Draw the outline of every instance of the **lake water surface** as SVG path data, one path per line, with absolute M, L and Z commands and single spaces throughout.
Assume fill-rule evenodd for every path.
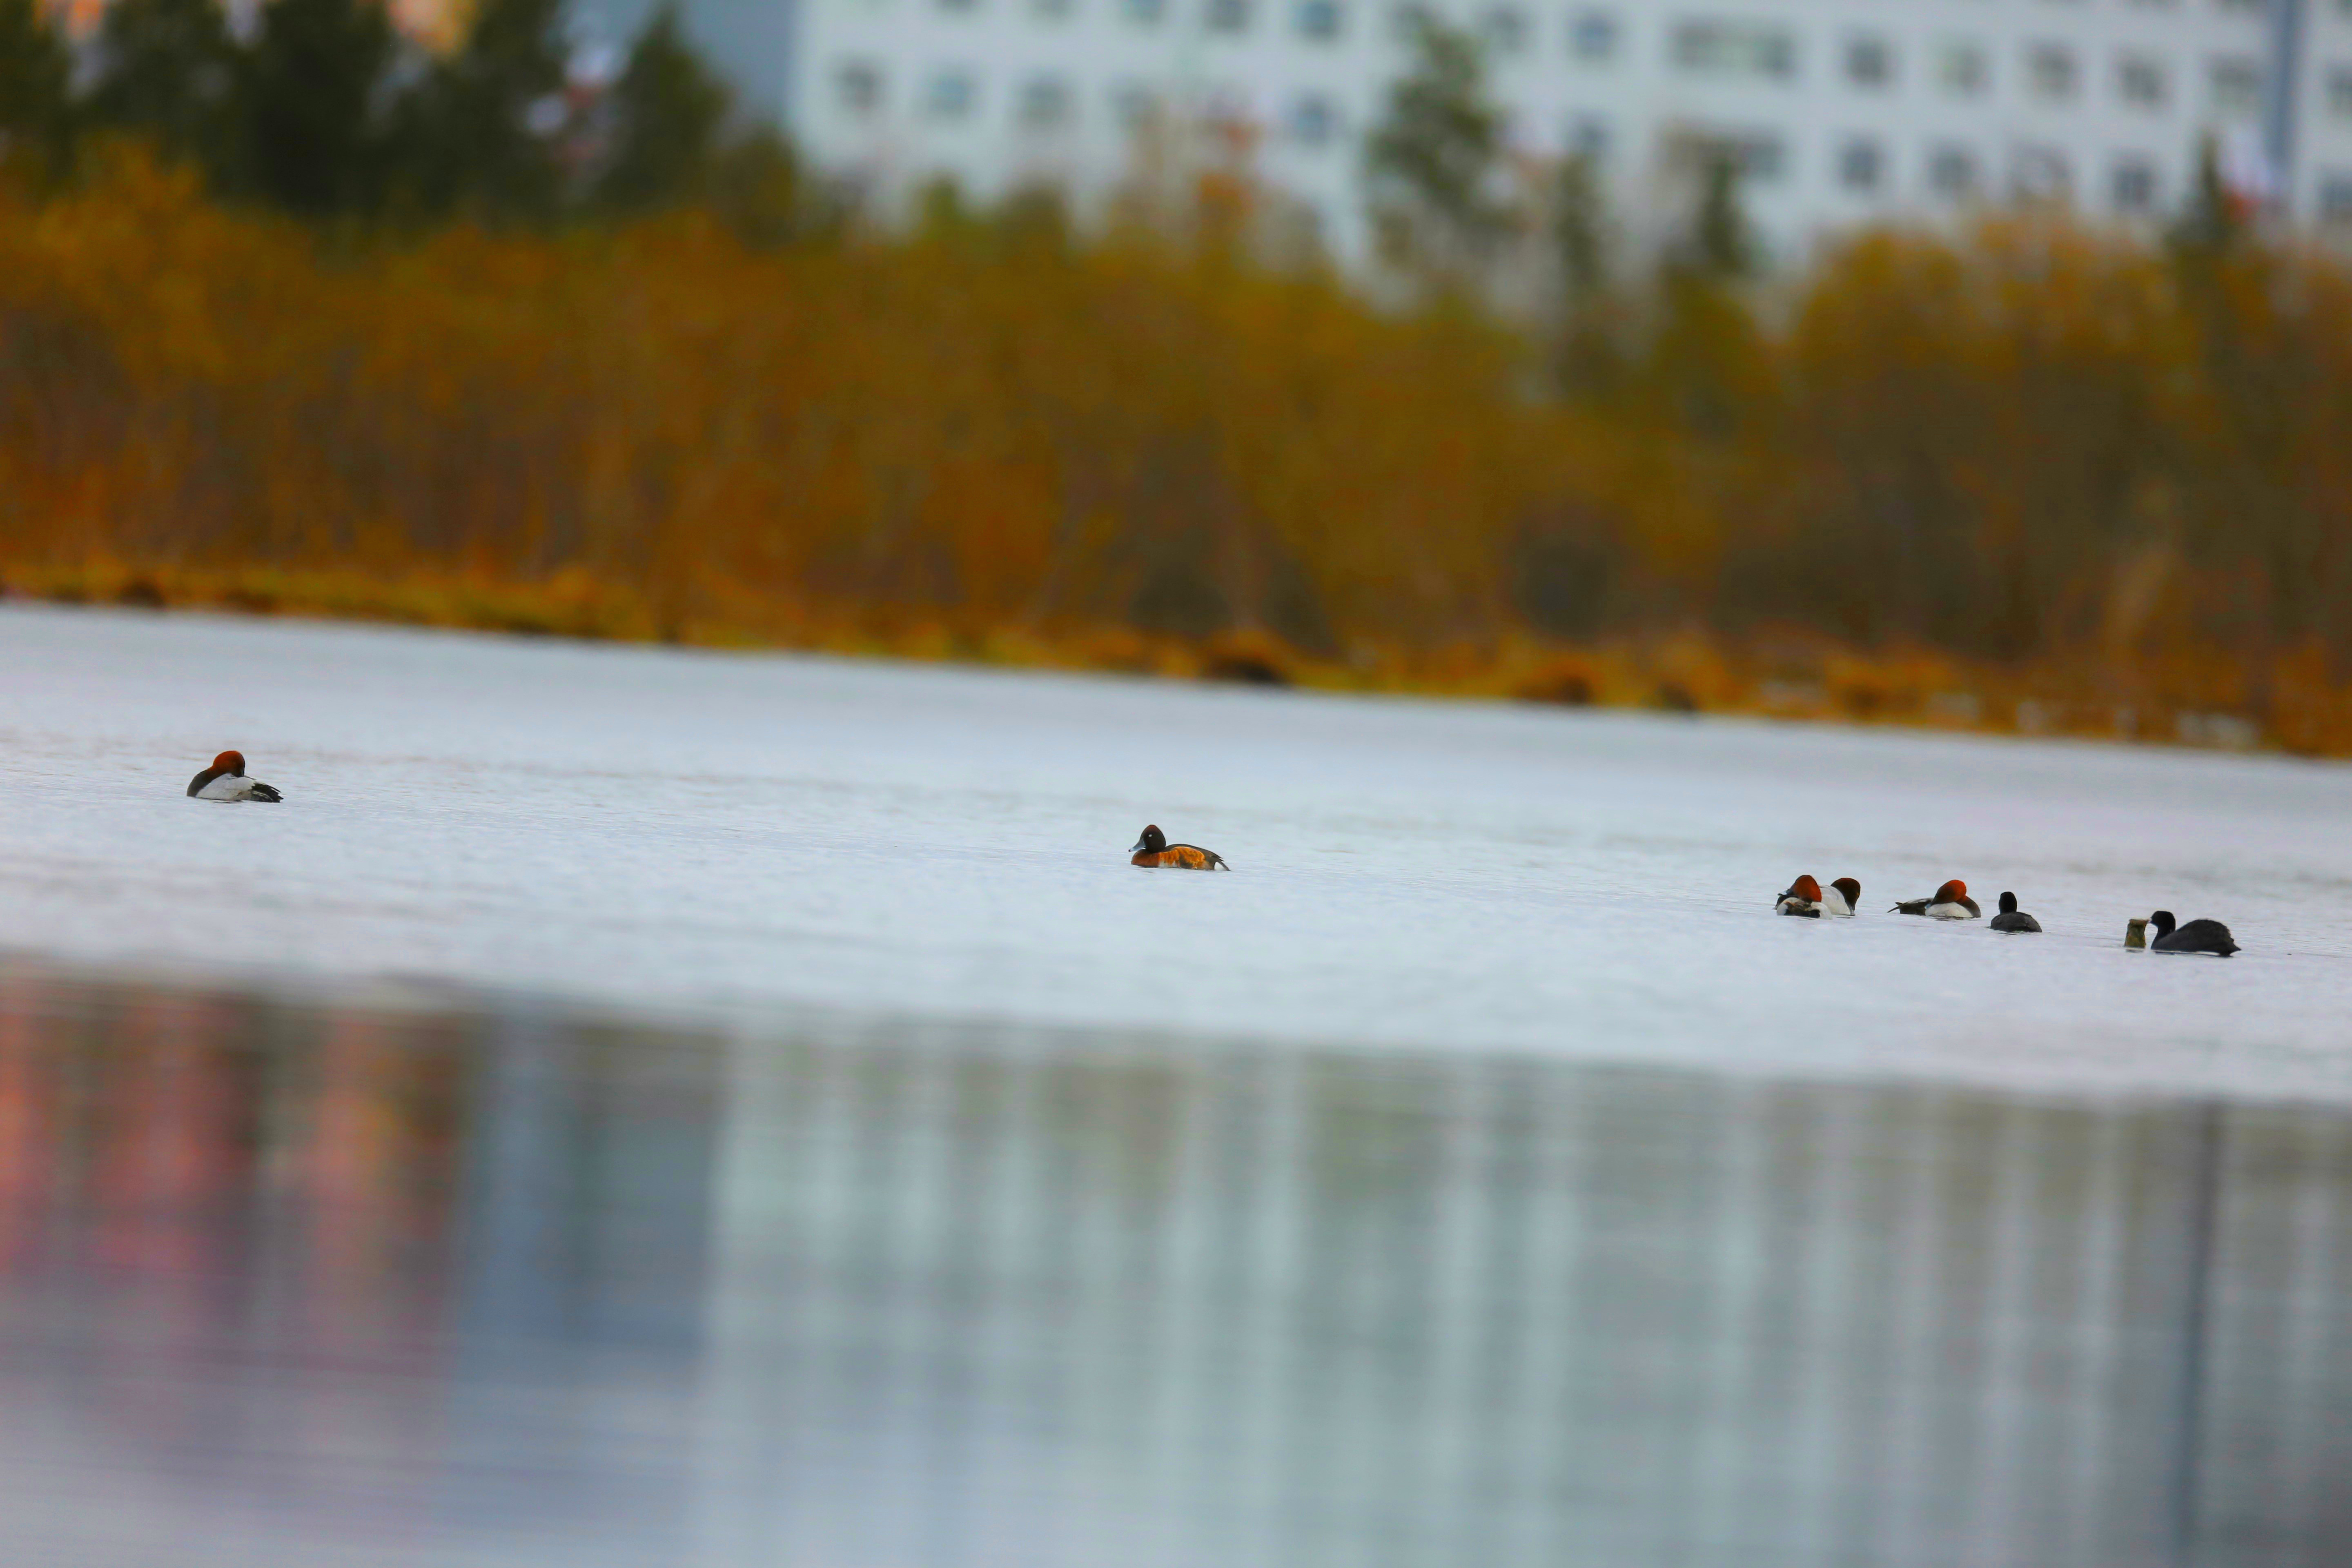
M 446 1564 L 1397 1568 L 2336 1568 L 2352 1558 L 2352 850 L 2342 829 L 2352 771 L 2279 761 L 9 606 L 0 612 L 0 1562 L 91 1565 Z M 1950 875 L 2021 892 L 2048 934 L 2018 940 L 1874 912 Z M 2228 963 L 2123 952 L 2122 920 L 2158 905 L 2227 919 L 2248 951 Z M 1798 870 L 1860 876 L 1873 913 L 1847 923 L 1775 920 L 1769 900 Z M 284 806 L 206 806 L 181 795 L 189 773 L 226 744 L 288 793 Z M 1146 818 L 1226 855 L 1232 876 L 1135 872 L 1123 853 Z
M 2352 1098 L 2352 768 L 2274 759 L 1460 703 L 1432 703 L 276 623 L 7 606 L 0 621 L 0 947 L 82 961 L 341 979 L 399 975 L 703 1013 L 793 1004 L 919 1017 L 1195 1031 L 1355 1047 L 1480 1049 L 1726 1068 Z M 2014 888 L 2048 934 L 2017 939 L 1875 912 L 1957 875 L 1986 903 Z M 2125 953 L 2124 920 L 2160 907 L 2229 921 L 2246 951 L 2228 963 Z M 1771 919 L 1771 898 L 1800 872 L 1860 878 L 1871 915 L 1846 923 Z M 226 745 L 288 795 L 283 807 L 205 805 L 182 798 L 186 778 Z M 1226 856 L 1233 876 L 1137 873 L 1123 853 L 1147 820 Z

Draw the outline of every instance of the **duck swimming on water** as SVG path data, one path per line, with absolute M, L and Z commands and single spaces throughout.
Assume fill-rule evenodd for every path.
M 1859 880 L 1851 877 L 1842 877 L 1828 884 L 1822 898 L 1822 914 L 1851 918 L 1857 912 L 1861 890 Z
M 274 787 L 246 776 L 246 760 L 241 752 L 231 749 L 218 753 L 210 767 L 197 773 L 190 782 L 185 792 L 189 797 L 218 802 L 254 801 L 267 803 L 281 803 L 283 795 Z
M 1215 852 L 1187 844 L 1170 844 L 1158 825 L 1149 825 L 1131 849 L 1131 864 L 1138 867 L 1154 868 L 1232 869 Z
M 1812 876 L 1808 874 L 1798 877 L 1780 896 L 1775 906 L 1775 912 L 1780 915 L 1804 918 L 1819 918 L 1823 912 L 1823 890 Z
M 1946 881 L 1928 898 L 1898 902 L 1890 911 L 1942 920 L 1965 920 L 1981 918 L 1981 909 L 1968 894 L 1966 882 L 1958 879 Z
M 2003 891 L 2000 897 L 2000 912 L 1990 921 L 1990 930 L 2005 932 L 2040 932 L 2042 929 L 2033 915 L 2019 911 L 2017 896 L 2011 891 Z
M 2148 945 L 2151 951 L 2187 953 L 2200 952 L 2227 957 L 2241 950 L 2225 923 L 2209 919 L 2197 919 L 2177 928 L 2175 917 L 2170 910 L 2158 910 L 2148 918 L 2157 933 Z

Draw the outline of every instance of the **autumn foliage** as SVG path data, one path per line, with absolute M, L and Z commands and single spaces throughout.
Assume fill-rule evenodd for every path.
M 2188 254 L 2044 222 L 2010 221 L 1955 238 L 1864 236 L 1769 296 L 1696 282 L 1655 289 L 1593 331 L 1603 372 L 1562 383 L 1555 329 L 1507 328 L 1461 304 L 1377 310 L 1321 273 L 1263 269 L 1229 245 L 1181 247 L 1123 230 L 1080 246 L 1053 224 L 971 224 L 901 239 L 808 240 L 761 250 L 691 212 L 618 229 L 494 234 L 465 226 L 365 245 L 207 199 L 192 178 L 123 154 L 48 199 L 0 195 L 0 577 L 22 593 L 201 602 L 714 643 L 860 647 L 1382 685 L 2203 737 L 2217 713 L 2300 750 L 2352 751 L 2352 277 L 2324 259 L 2247 244 Z

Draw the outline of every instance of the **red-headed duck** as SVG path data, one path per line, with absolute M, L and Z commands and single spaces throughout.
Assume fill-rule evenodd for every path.
M 2225 923 L 2209 919 L 2199 919 L 2177 927 L 2174 914 L 2159 909 L 2148 918 L 2158 933 L 2148 945 L 2151 951 L 2166 952 L 2200 952 L 2227 957 L 2241 950 Z
M 1811 874 L 1799 876 L 1780 897 L 1775 906 L 1775 912 L 1780 915 L 1818 919 L 1823 911 L 1823 892 L 1818 882 Z
M 2011 891 L 2003 891 L 2000 897 L 2000 912 L 1990 921 L 1990 929 L 1997 931 L 2016 933 L 2024 932 L 2040 932 L 2042 929 L 2034 916 L 2019 910 L 2017 896 Z
M 1159 826 L 1150 824 L 1131 848 L 1131 865 L 1154 868 L 1232 869 L 1218 854 L 1189 844 L 1170 844 Z
M 1858 910 L 1861 888 L 1859 881 L 1851 877 L 1843 877 L 1831 882 L 1823 891 L 1822 910 L 1828 915 L 1852 918 Z
M 1934 919 L 1957 921 L 1981 918 L 1981 909 L 1968 894 L 1966 883 L 1959 879 L 1951 879 L 1944 883 L 1928 898 L 1899 902 L 1890 912 L 1924 916 Z
M 218 753 L 210 766 L 192 778 L 185 793 L 189 797 L 218 802 L 256 801 L 277 804 L 284 798 L 276 788 L 246 776 L 246 761 L 241 752 L 232 750 Z

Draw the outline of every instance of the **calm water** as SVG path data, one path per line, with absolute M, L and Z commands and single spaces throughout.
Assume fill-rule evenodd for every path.
M 0 607 L 0 949 L 91 963 L 328 980 L 411 976 L 716 1017 L 803 1005 L 940 1019 L 1209 1033 L 1309 1045 L 1511 1052 L 1767 1073 L 1890 1074 L 1998 1085 L 2352 1098 L 2352 769 L 2259 758 L 1303 694 L 14 605 Z M 1991 901 L 2011 887 L 2049 932 L 2025 941 L 1877 913 L 1955 875 Z M 2247 951 L 2231 962 L 2152 960 L 2120 950 L 2125 919 L 2160 907 L 2231 922 Z M 188 776 L 226 744 L 288 794 L 283 807 L 205 805 L 182 797 Z M 1772 896 L 1804 871 L 1861 879 L 1871 917 L 1844 923 L 1770 919 Z M 1234 876 L 1144 875 L 1124 858 L 1146 820 L 1223 853 Z
M 2180 1100 L 2080 1101 L 1909 1084 L 1835 1086 L 1449 1053 L 1412 1057 L 1203 1046 L 1139 1035 L 857 1027 L 835 1019 L 716 1035 L 534 1009 L 467 1012 L 114 983 L 19 964 L 0 974 L 0 1545 L 8 1563 L 861 1564 L 2016 1564 L 2341 1565 L 2352 1549 L 2352 1119 L 2332 1110 Z
M 2352 770 L 2263 759 L 1272 693 L 0 605 L 0 1563 L 775 1564 L 869 1568 L 1594 1564 L 1596 1568 L 2342 1568 L 2352 1545 Z M 1951 876 L 2021 892 L 2048 934 L 2021 940 L 1874 912 Z M 2229 921 L 2247 951 L 2229 963 L 2124 953 L 2123 919 L 2159 906 Z M 1773 920 L 1769 898 L 1798 871 L 1860 876 L 1873 913 L 1849 922 Z M 186 777 L 232 743 L 289 797 L 277 808 L 187 802 Z M 1146 819 L 1224 854 L 1233 876 L 1137 873 L 1123 852 Z

